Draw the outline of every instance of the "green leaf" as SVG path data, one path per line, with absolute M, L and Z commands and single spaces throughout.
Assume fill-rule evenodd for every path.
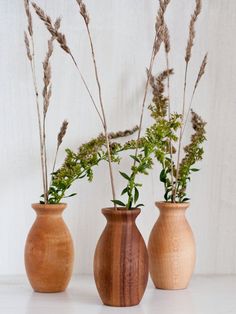
M 121 195 L 123 195 L 128 192 L 128 188 L 126 186 L 126 189 L 125 187 L 121 193 Z
M 62 197 L 64 198 L 67 198 L 72 197 L 76 195 L 77 195 L 77 193 L 73 193 L 67 196 Z
M 130 157 L 139 163 L 140 161 L 138 157 L 134 155 L 130 155 Z
M 130 177 L 125 173 L 120 171 L 120 173 L 125 179 L 129 181 L 130 179 Z
M 148 155 L 148 146 L 146 144 L 144 148 L 144 154 L 146 158 Z
M 185 198 L 181 201 L 184 202 L 189 201 L 191 199 L 189 198 Z
M 139 192 L 136 186 L 134 189 L 135 190 L 134 193 L 134 203 L 136 203 L 139 197 Z
M 78 177 L 80 179 L 84 178 L 87 174 L 85 174 Z
M 191 168 L 190 170 L 194 172 L 196 172 L 200 170 L 201 169 L 195 168 Z
M 139 204 L 134 207 L 136 208 L 141 207 L 145 205 L 143 204 Z
M 166 174 L 165 169 L 162 169 L 161 173 L 160 174 L 160 181 L 164 183 L 166 182 Z
M 110 200 L 115 204 L 120 206 L 124 206 L 126 205 L 122 202 L 118 200 Z
M 166 201 L 168 201 L 168 195 L 169 191 L 167 189 L 164 195 L 165 202 Z

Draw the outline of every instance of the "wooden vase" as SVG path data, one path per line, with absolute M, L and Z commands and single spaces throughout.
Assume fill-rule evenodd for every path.
M 121 307 L 133 306 L 139 304 L 142 298 L 146 288 L 148 277 L 148 255 L 146 246 L 142 236 L 135 223 L 135 219 L 140 213 L 140 209 L 129 210 L 122 208 L 115 210 L 112 208 L 106 208 L 101 210 L 107 220 L 107 224 L 98 242 L 95 253 L 94 260 L 94 275 L 97 288 L 102 301 L 105 305 Z
M 33 289 L 37 292 L 60 292 L 65 290 L 70 280 L 72 274 L 74 254 L 72 238 L 68 229 L 62 217 L 62 211 L 66 208 L 67 204 L 32 204 L 32 207 L 35 211 L 37 215 L 36 219 L 27 237 L 25 248 L 25 265 L 28 278 Z
M 185 214 L 186 209 L 189 207 L 189 203 L 177 203 L 157 202 L 156 205 L 160 211 L 160 215 L 151 232 L 148 245 L 149 260 L 150 274 L 156 288 L 169 290 L 176 289 L 185 289 L 188 285 L 194 269 L 196 256 L 195 249 L 195 243 L 193 234 L 190 226 L 186 219 Z

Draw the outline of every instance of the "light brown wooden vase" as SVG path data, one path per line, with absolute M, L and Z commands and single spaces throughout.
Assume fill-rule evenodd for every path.
M 195 263 L 195 243 L 192 231 L 190 226 L 186 219 L 185 214 L 186 209 L 189 207 L 189 203 L 175 203 L 157 202 L 156 205 L 160 211 L 160 215 L 151 232 L 148 245 L 149 260 L 150 274 L 156 288 L 171 290 L 174 289 L 185 289 L 188 285 L 194 269 Z
M 95 253 L 94 260 L 94 275 L 97 288 L 102 301 L 105 305 L 121 307 L 138 305 L 142 298 L 146 288 L 148 277 L 148 255 L 146 246 L 141 234 L 138 229 L 135 223 L 135 219 L 140 214 L 140 209 L 129 210 L 122 208 L 115 210 L 112 208 L 106 208 L 101 210 L 107 220 L 107 224 L 98 242 Z
M 68 229 L 62 217 L 62 211 L 66 208 L 67 204 L 32 204 L 32 207 L 35 211 L 37 215 L 36 219 L 27 237 L 25 248 L 25 264 L 27 275 L 33 289 L 37 292 L 60 292 L 65 290 L 70 280 L 72 274 L 74 254 L 72 238 Z

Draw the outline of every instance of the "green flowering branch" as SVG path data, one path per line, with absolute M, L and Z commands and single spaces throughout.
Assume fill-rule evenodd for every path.
M 182 115 L 177 113 L 171 114 L 169 119 L 167 116 L 168 106 L 168 98 L 164 96 L 164 82 L 168 76 L 168 75 L 173 74 L 173 69 L 164 71 L 155 78 L 152 75 L 150 83 L 152 87 L 153 97 L 152 102 L 149 107 L 151 114 L 155 121 L 154 125 L 147 129 L 146 136 L 148 139 L 155 147 L 154 152 L 155 157 L 162 167 L 159 177 L 160 181 L 164 184 L 165 191 L 164 196 L 165 201 L 174 202 L 184 202 L 189 200 L 186 194 L 187 183 L 190 181 L 190 175 L 200 169 L 193 167 L 196 162 L 202 159 L 204 151 L 202 145 L 205 140 L 205 126 L 206 124 L 199 115 L 192 111 L 192 126 L 195 132 L 192 136 L 190 144 L 185 147 L 184 150 L 185 154 L 180 164 L 178 174 L 177 173 L 177 167 L 173 159 L 173 155 L 177 152 L 172 143 L 176 143 L 179 139 L 177 133 L 182 127 Z M 173 173 L 173 180 L 172 177 L 172 171 Z
M 93 167 L 98 165 L 102 161 L 108 161 L 108 155 L 106 145 L 106 138 L 102 133 L 99 136 L 80 146 L 78 152 L 74 152 L 70 149 L 66 149 L 66 157 L 62 166 L 56 171 L 51 174 L 51 182 L 48 193 L 48 203 L 52 204 L 56 204 L 60 203 L 62 199 L 66 198 L 71 197 L 78 193 L 73 193 L 68 195 L 66 194 L 67 190 L 71 187 L 74 182 L 79 179 L 87 178 L 87 180 L 91 182 L 93 178 Z M 131 135 L 139 129 L 135 126 L 133 129 L 124 131 L 114 132 L 108 134 L 110 145 L 111 158 L 112 162 L 120 162 L 119 152 L 122 151 L 122 145 L 114 141 L 115 139 Z M 44 203 L 43 196 L 45 195 L 42 195 L 41 203 Z
M 121 195 L 127 195 L 127 202 L 125 203 L 120 200 L 112 200 L 113 203 L 117 205 L 126 207 L 128 209 L 136 208 L 144 205 L 142 204 L 137 204 L 139 197 L 139 189 L 143 184 L 136 182 L 136 178 L 138 174 L 143 174 L 148 175 L 148 170 L 152 169 L 153 162 L 151 156 L 153 149 L 151 145 L 147 141 L 145 144 L 143 140 L 141 142 L 143 148 L 138 155 L 129 155 L 135 162 L 131 168 L 131 174 L 129 175 L 125 173 L 120 171 L 121 176 L 128 182 L 126 186 L 121 193 Z M 134 145 L 130 145 L 130 143 L 123 148 L 124 150 L 129 149 L 136 149 L 137 147 L 136 141 L 132 141 Z

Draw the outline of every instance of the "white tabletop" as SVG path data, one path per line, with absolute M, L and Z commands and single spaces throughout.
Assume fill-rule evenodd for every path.
M 54 294 L 46 294 L 34 293 L 28 283 L 26 277 L 22 276 L 4 276 L 0 277 L 0 314 L 76 314 L 111 314 L 123 313 L 136 314 L 236 314 L 236 276 L 194 276 L 188 289 L 176 291 L 171 291 L 155 290 L 150 280 L 143 299 L 140 305 L 129 308 L 115 308 L 104 306 L 101 303 L 92 276 L 83 276 L 74 276 L 66 292 Z

